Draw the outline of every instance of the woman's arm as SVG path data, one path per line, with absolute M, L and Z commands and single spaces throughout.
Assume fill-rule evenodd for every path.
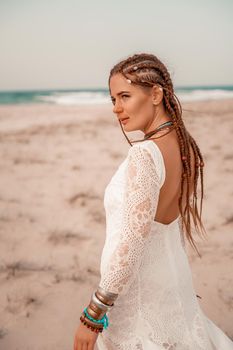
M 124 194 L 122 223 L 120 229 L 120 237 L 119 242 L 110 258 L 110 262 L 100 280 L 99 286 L 105 290 L 117 294 L 122 293 L 126 293 L 137 273 L 143 256 L 144 250 L 151 228 L 151 224 L 154 219 L 156 211 L 159 196 L 161 179 L 161 169 L 159 169 L 159 162 L 156 164 L 149 150 L 139 145 L 135 145 L 129 149 L 127 166 L 126 171 L 126 185 Z
M 115 301 L 119 294 L 127 293 L 128 290 L 138 271 L 151 228 L 152 221 L 154 220 L 158 201 L 161 184 L 161 171 L 159 162 L 155 162 L 149 150 L 139 145 L 135 145 L 129 149 L 126 171 L 126 182 L 124 194 L 123 209 L 123 214 L 119 232 L 120 238 L 118 243 L 100 280 L 99 287 L 92 298 L 87 310 L 89 316 L 85 319 L 87 326 L 91 326 L 90 317 L 98 322 L 102 322 L 109 305 L 113 307 Z M 98 335 L 81 324 L 80 325 L 75 335 L 74 350 L 82 349 L 82 344 L 88 345 L 92 350 Z

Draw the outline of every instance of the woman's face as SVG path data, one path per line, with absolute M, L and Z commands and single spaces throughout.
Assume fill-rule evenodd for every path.
M 123 129 L 128 132 L 131 131 L 140 130 L 144 132 L 151 124 L 154 118 L 155 108 L 152 97 L 151 90 L 152 89 L 148 89 L 148 92 L 144 91 L 139 85 L 130 84 L 127 80 L 122 74 L 119 73 L 112 76 L 110 80 L 110 92 L 112 101 L 114 106 L 113 111 L 121 122 Z M 124 121 L 121 120 L 125 118 L 129 118 Z

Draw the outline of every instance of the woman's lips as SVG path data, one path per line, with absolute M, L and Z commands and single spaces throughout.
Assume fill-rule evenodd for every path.
M 126 124 L 129 119 L 130 118 L 124 118 L 126 119 L 122 119 L 121 122 L 122 124 Z

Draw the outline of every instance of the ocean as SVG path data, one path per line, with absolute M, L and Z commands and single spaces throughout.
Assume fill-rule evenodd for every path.
M 111 101 L 108 90 L 103 88 L 96 88 L 94 89 L 81 89 L 49 90 L 38 90 L 16 91 L 0 91 L 0 104 L 24 104 L 41 103 L 45 104 L 70 105 L 80 105 L 103 104 L 111 103 Z M 233 98 L 233 85 L 229 86 L 197 86 L 175 87 L 175 93 L 181 102 L 214 100 L 219 99 Z

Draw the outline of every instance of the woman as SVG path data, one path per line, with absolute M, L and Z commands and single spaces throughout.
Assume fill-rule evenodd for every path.
M 233 342 L 201 311 L 193 286 L 191 272 L 185 249 L 186 238 L 199 255 L 191 230 L 191 218 L 199 235 L 206 234 L 201 219 L 203 192 L 203 158 L 195 141 L 186 129 L 181 116 L 182 112 L 180 104 L 174 93 L 172 81 L 164 64 L 152 54 L 137 54 L 120 62 L 111 69 L 109 80 L 109 89 L 114 107 L 113 111 L 118 119 L 123 132 L 131 146 L 125 159 L 118 168 L 105 190 L 104 203 L 106 214 L 106 238 L 101 259 L 101 279 L 97 290 L 93 293 L 90 303 L 84 310 L 80 318 L 81 322 L 76 332 L 74 343 L 74 350 L 116 350 L 160 350 L 164 349 L 191 350 L 233 350 Z M 145 135 L 143 139 L 131 142 L 124 132 L 139 130 Z M 197 187 L 199 177 L 201 181 L 201 199 L 199 210 L 197 203 Z

